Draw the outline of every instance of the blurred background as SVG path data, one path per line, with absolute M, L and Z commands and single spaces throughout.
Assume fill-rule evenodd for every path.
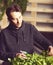
M 1 6 L 8 5 L 9 5 L 9 2 L 11 5 L 11 2 L 17 2 L 15 3 L 23 2 L 20 4 L 25 4 L 23 6 L 23 8 L 25 8 L 25 11 L 23 15 L 23 20 L 30 23 L 34 25 L 38 30 L 39 31 L 47 38 L 53 43 L 53 0 L 0 0 L 0 5 Z M 4 13 L 1 20 L 0 21 L 0 28 L 1 30 L 7 27 L 9 23 L 8 24 L 7 20 L 8 22 L 7 17 L 5 13 L 4 11 Z M 1 14 L 2 12 L 1 7 L 0 8 L 0 16 Z M 5 9 L 4 7 L 3 10 Z M 22 9 L 22 5 L 21 6 Z M 24 7 L 25 5 L 26 7 Z M 24 3 L 24 1 L 25 1 L 25 2 Z M 1 3 L 2 3 L 2 4 L 1 5 Z M 7 7 L 6 6 L 6 8 L 7 8 Z M 1 18 L 2 17 L 0 17 L 0 18 Z

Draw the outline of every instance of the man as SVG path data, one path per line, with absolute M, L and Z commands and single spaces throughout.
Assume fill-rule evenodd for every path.
M 33 46 L 35 46 L 41 49 L 42 50 L 46 50 L 46 52 L 49 48 L 49 53 L 47 54 L 52 55 L 53 55 L 53 49 L 52 45 L 39 31 L 32 25 L 23 21 L 22 18 L 21 10 L 19 6 L 14 4 L 14 5 L 11 6 L 6 9 L 6 14 L 9 21 L 9 26 L 1 31 L 0 36 L 0 59 L 5 60 L 3 61 L 7 61 L 9 57 L 10 58 L 14 58 L 14 57 L 19 55 L 24 58 L 26 58 L 25 54 L 21 52 L 24 51 L 31 54 L 32 53 L 37 50 L 33 48 L 35 47 Z

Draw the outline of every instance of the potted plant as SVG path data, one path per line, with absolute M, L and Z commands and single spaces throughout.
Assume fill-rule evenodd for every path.
M 12 64 L 13 65 L 53 65 L 53 56 L 50 56 L 46 55 L 46 57 L 43 53 L 43 55 L 35 54 L 37 53 L 29 54 L 27 52 L 26 57 L 28 58 L 24 59 L 20 57 L 19 56 L 14 58 L 15 59 L 9 60 Z

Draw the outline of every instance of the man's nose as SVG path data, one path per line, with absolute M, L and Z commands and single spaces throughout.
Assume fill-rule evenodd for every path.
M 17 18 L 17 23 L 19 21 Z

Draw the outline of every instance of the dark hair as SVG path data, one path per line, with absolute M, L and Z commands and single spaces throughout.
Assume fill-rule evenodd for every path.
M 10 6 L 6 9 L 6 14 L 8 17 L 9 19 L 11 17 L 10 13 L 15 11 L 18 12 L 22 12 L 20 6 L 16 4 L 14 4 Z

